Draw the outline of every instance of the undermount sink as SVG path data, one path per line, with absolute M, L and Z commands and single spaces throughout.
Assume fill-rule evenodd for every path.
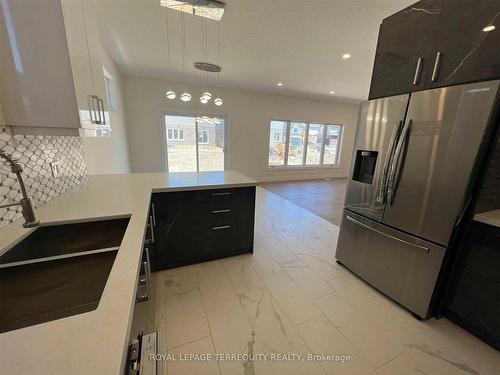
M 0 333 L 50 321 L 94 310 L 98 307 L 103 291 L 129 220 L 123 219 L 40 227 L 0 257 Z

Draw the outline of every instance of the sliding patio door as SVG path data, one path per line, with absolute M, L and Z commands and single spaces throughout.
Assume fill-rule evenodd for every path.
M 167 152 L 167 171 L 169 172 L 221 171 L 225 169 L 225 123 L 224 119 L 219 117 L 178 115 L 164 115 Z

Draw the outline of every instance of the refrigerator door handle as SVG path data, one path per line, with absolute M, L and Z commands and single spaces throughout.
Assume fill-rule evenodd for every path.
M 412 119 L 410 119 L 405 125 L 402 129 L 390 168 L 388 179 L 387 187 L 386 200 L 391 206 L 395 195 L 397 176 L 402 168 L 398 168 L 398 166 L 401 156 L 406 145 L 408 136 L 412 123 Z
M 418 248 L 426 252 L 427 253 L 429 253 L 430 249 L 428 247 L 413 243 L 389 234 L 383 232 L 367 224 L 363 223 L 348 215 L 346 215 L 347 220 L 348 220 L 364 228 L 375 232 L 379 234 L 389 238 L 405 244 L 408 245 Z
M 393 130 L 393 133 L 391 137 L 387 151 L 386 161 L 385 159 L 381 180 L 381 184 L 376 198 L 377 202 L 384 204 L 386 201 L 387 195 L 386 195 L 388 179 L 388 174 L 391 163 L 394 155 L 395 147 L 398 142 L 399 137 L 403 123 L 402 119 L 398 124 Z

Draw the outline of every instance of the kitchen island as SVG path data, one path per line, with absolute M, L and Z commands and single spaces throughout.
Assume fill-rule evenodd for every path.
M 2 351 L 0 358 L 0 373 L 11 374 L 123 374 L 136 296 L 137 279 L 139 274 L 146 226 L 148 221 L 151 197 L 153 193 L 235 188 L 256 186 L 258 182 L 233 171 L 219 172 L 177 173 L 157 173 L 90 176 L 87 183 L 76 190 L 64 194 L 36 210 L 37 216 L 43 225 L 52 225 L 121 218 L 130 218 L 126 231 L 104 289 L 99 305 L 96 310 L 0 334 L 0 344 Z M 19 220 L 0 230 L 0 255 L 31 233 L 35 229 L 25 229 Z

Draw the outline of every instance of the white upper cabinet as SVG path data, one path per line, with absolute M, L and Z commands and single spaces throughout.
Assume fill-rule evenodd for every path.
M 102 63 L 102 54 L 96 20 L 95 4 L 94 0 L 5 0 L 0 0 L 0 102 L 3 108 L 6 125 L 17 127 L 36 127 L 48 129 L 46 134 L 57 134 L 53 128 L 62 128 L 71 129 L 83 135 L 96 135 L 95 129 L 109 128 L 108 103 Z M 40 128 L 38 133 L 45 133 Z
M 76 128 L 80 127 L 78 116 L 70 62 L 60 1 L 29 1 L 1 0 L 0 5 L 0 101 L 3 109 L 5 124 L 14 127 Z
M 102 45 L 100 41 L 97 23 L 96 5 L 95 0 L 80 0 L 83 5 L 83 11 L 85 20 L 89 54 L 94 87 L 94 94 L 98 96 L 101 102 L 102 110 L 105 113 L 108 109 L 108 104 L 104 73 L 103 69 L 102 54 Z
M 83 128 L 94 129 L 99 126 L 108 125 L 108 118 L 106 114 L 108 109 L 107 96 L 103 71 L 101 45 L 96 23 L 95 4 L 93 0 L 62 0 L 64 19 L 71 63 L 80 117 Z

